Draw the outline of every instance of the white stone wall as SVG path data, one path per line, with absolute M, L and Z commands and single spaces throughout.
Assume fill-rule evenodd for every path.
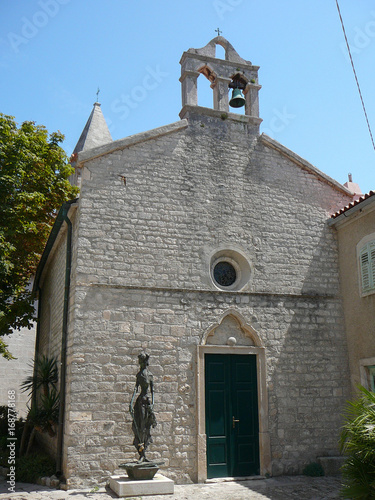
M 40 355 L 45 355 L 51 358 L 56 357 L 59 371 L 59 379 L 58 386 L 60 385 L 61 373 L 61 351 L 63 320 L 67 246 L 67 225 L 64 223 L 60 231 L 60 233 L 49 255 L 49 259 L 46 268 L 49 271 L 42 277 L 41 284 L 42 291 L 41 298 L 40 331 L 39 346 L 38 351 Z M 57 434 L 53 438 L 46 433 L 38 434 L 38 439 L 51 456 L 57 458 Z M 74 226 L 75 213 L 71 211 L 69 216 Z M 70 296 L 70 303 L 73 307 L 74 295 L 73 290 Z M 74 248 L 74 238 L 75 232 L 73 228 L 73 254 L 75 257 Z M 72 306 L 71 311 L 74 310 Z
M 302 466 L 325 453 L 336 453 L 341 408 L 347 389 L 347 374 L 346 353 L 341 338 L 343 330 L 336 300 L 292 298 L 181 291 L 171 292 L 144 290 L 114 289 L 110 287 L 95 287 L 95 293 L 86 295 L 78 328 L 81 333 L 81 345 L 76 344 L 76 351 L 81 353 L 79 362 L 72 364 L 71 408 L 70 423 L 67 429 L 69 450 L 69 475 L 82 481 L 96 477 L 101 481 L 122 462 L 136 458 L 128 408 L 137 370 L 137 356 L 142 348 L 151 352 L 150 365 L 155 381 L 158 426 L 153 431 L 154 443 L 150 448 L 149 458 L 165 459 L 169 475 L 180 481 L 196 480 L 197 431 L 196 410 L 196 347 L 201 344 L 204 333 L 215 324 L 220 316 L 230 309 L 235 309 L 256 328 L 266 346 L 273 474 L 301 472 Z M 107 308 L 102 311 L 98 310 L 98 300 Z
M 296 473 L 319 455 L 336 454 L 342 406 L 348 393 L 348 374 L 346 344 L 339 290 L 336 239 L 326 223 L 329 212 L 349 201 L 349 197 L 256 138 L 243 123 L 191 114 L 187 128 L 154 139 L 143 141 L 89 161 L 85 165 L 76 231 L 77 259 L 73 274 L 74 297 L 68 344 L 68 384 L 65 444 L 66 475 L 71 486 L 105 481 L 120 463 L 136 457 L 128 408 L 137 370 L 137 356 L 142 348 L 151 352 L 150 365 L 156 384 L 156 411 L 158 422 L 149 454 L 150 458 L 164 458 L 167 475 L 179 481 L 197 481 L 197 346 L 202 344 L 208 329 L 217 323 L 224 314 L 234 309 L 256 330 L 266 350 L 272 474 Z M 219 292 L 210 279 L 210 255 L 224 247 L 240 250 L 250 261 L 252 272 L 250 283 L 240 292 Z M 126 187 L 121 178 L 126 175 Z
M 63 226 L 57 244 L 53 247 L 49 257 L 48 268 L 48 272 L 42 282 L 42 290 L 41 299 L 42 305 L 40 319 L 40 326 L 39 353 L 51 357 L 56 357 L 60 362 L 64 299 L 65 281 L 66 255 L 66 227 Z
M 25 418 L 27 413 L 27 404 L 29 399 L 28 395 L 20 390 L 20 385 L 28 376 L 32 374 L 32 370 L 31 366 L 35 351 L 35 326 L 31 329 L 24 328 L 19 331 L 15 331 L 10 335 L 3 338 L 10 352 L 17 359 L 7 360 L 4 358 L 0 357 L 0 405 L 8 405 L 8 390 L 14 390 L 16 393 L 16 409 L 19 417 Z

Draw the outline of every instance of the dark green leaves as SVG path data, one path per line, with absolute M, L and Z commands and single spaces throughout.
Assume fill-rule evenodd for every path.
M 369 500 L 375 498 L 375 393 L 368 391 L 363 387 L 359 387 L 361 394 L 359 398 L 352 402 L 348 403 L 346 410 L 346 421 L 341 434 L 341 450 L 349 456 L 342 468 L 344 483 L 342 494 L 344 498 Z
M 49 134 L 45 127 L 36 125 L 32 122 L 25 122 L 18 128 L 12 117 L 0 114 L 0 336 L 10 334 L 14 328 L 31 327 L 33 317 L 31 297 L 27 287 L 35 271 L 58 209 L 66 201 L 75 197 L 79 190 L 68 182 L 68 178 L 72 171 L 65 153 L 60 145 L 64 137 L 60 132 Z M 4 355 L 8 351 L 0 340 L 0 353 Z

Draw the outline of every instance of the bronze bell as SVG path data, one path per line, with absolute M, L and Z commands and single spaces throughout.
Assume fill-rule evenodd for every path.
M 241 90 L 238 88 L 234 88 L 232 92 L 232 96 L 229 102 L 229 105 L 234 108 L 239 108 L 245 105 L 246 100 L 245 99 L 243 95 Z

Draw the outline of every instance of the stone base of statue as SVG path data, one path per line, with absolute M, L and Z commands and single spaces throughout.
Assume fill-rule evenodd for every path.
M 174 483 L 172 480 L 165 477 L 161 474 L 156 473 L 152 479 L 147 480 L 143 479 L 133 480 L 129 477 L 125 475 L 123 476 L 111 476 L 109 484 L 110 488 L 115 492 L 118 497 L 128 497 L 153 495 L 174 494 Z
M 151 461 L 145 460 L 141 462 L 132 462 L 121 464 L 120 463 L 119 467 L 125 469 L 129 478 L 132 480 L 152 480 L 158 470 L 164 463 L 163 461 Z

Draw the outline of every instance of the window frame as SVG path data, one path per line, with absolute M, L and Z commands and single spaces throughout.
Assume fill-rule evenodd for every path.
M 215 260 L 212 264 L 211 269 L 211 276 L 213 281 L 216 286 L 222 290 L 231 290 L 236 289 L 238 284 L 240 281 L 242 276 L 241 273 L 241 269 L 237 262 L 233 258 L 222 256 Z M 215 269 L 218 264 L 224 262 L 230 264 L 234 269 L 236 277 L 233 283 L 229 285 L 224 285 L 218 282 L 215 277 L 214 272 L 215 274 Z
M 372 233 L 361 240 L 357 245 L 358 276 L 360 296 L 364 297 L 375 293 L 375 233 Z
M 360 367 L 360 373 L 361 385 L 367 389 L 371 391 L 375 392 L 375 357 L 370 358 L 359 359 Z
M 369 374 L 369 387 L 372 392 L 375 392 L 375 365 L 371 366 L 368 366 Z
M 214 251 L 212 252 L 207 263 L 209 266 L 209 276 L 212 287 L 216 290 L 233 292 L 231 291 L 240 291 L 247 288 L 253 276 L 253 268 L 249 259 L 242 250 L 226 247 L 219 247 Z M 228 286 L 219 285 L 214 276 L 214 270 L 216 265 L 221 262 L 227 262 L 234 267 L 236 274 L 236 278 L 235 282 Z

